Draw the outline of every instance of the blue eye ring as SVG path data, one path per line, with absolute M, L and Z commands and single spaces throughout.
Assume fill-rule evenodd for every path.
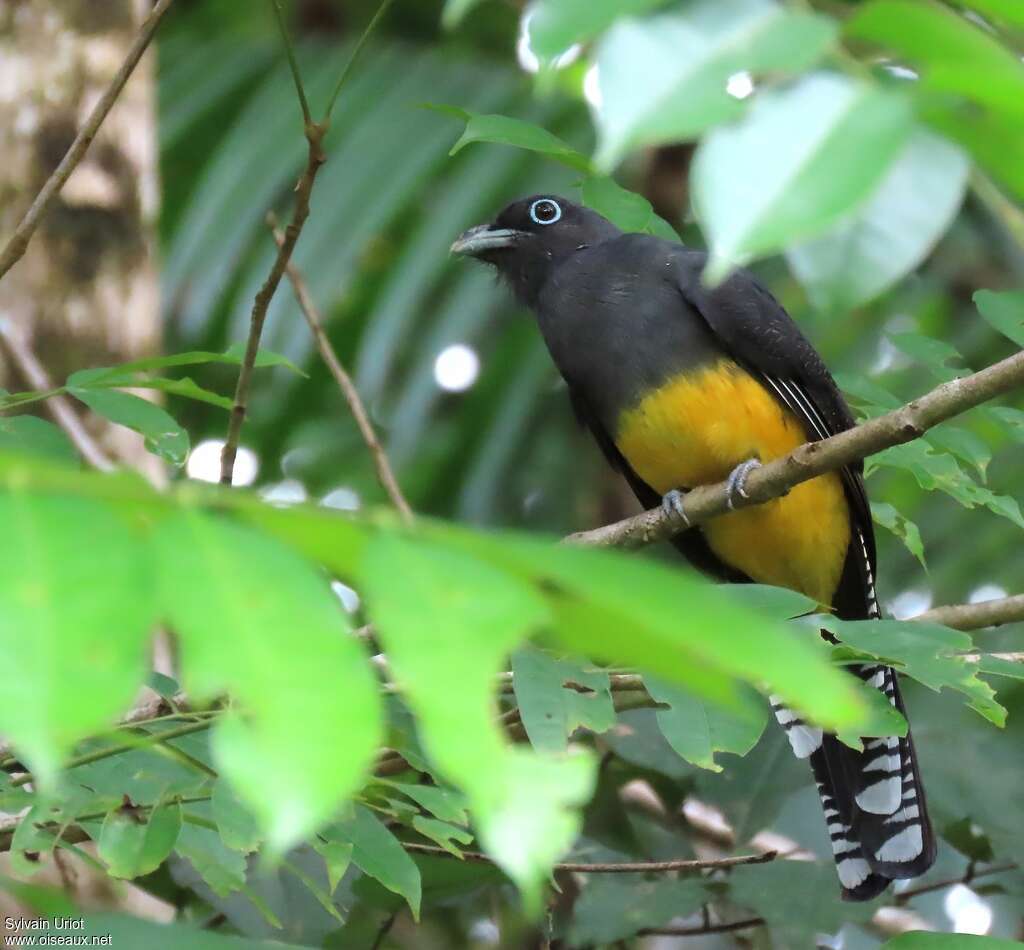
M 549 198 L 540 198 L 533 202 L 529 209 L 530 218 L 536 223 L 544 226 L 553 224 L 560 220 L 562 216 L 562 208 L 557 202 Z M 553 216 L 549 217 L 542 217 L 540 212 L 552 209 Z

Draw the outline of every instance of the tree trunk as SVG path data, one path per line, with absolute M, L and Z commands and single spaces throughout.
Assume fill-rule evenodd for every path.
M 159 348 L 159 297 L 154 262 L 154 230 L 158 193 L 152 54 L 146 54 L 87 153 L 41 223 L 25 255 L 0 282 L 0 319 L 9 319 L 24 336 L 53 379 L 60 382 L 74 369 L 111 364 L 153 353 Z M 6 241 L 37 192 L 63 156 L 84 119 L 124 59 L 131 41 L 149 6 L 144 0 L 0 0 L 0 240 Z M 88 426 L 111 455 L 154 472 L 139 438 L 121 427 L 105 426 L 93 418 Z M 0 364 L 0 385 L 12 390 L 30 387 L 12 366 Z

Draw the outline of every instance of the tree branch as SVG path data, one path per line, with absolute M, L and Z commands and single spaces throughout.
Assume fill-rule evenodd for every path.
M 363 32 L 341 74 L 323 117 L 319 122 L 309 121 L 310 112 L 290 37 L 278 6 L 275 0 L 273 5 L 303 115 L 304 133 L 309 147 L 306 167 L 296 186 L 295 202 L 291 217 L 269 275 L 255 297 L 251 314 L 250 330 L 237 384 L 226 438 L 221 457 L 220 483 L 230 485 L 242 427 L 245 418 L 252 374 L 269 305 L 285 271 L 310 210 L 310 199 L 317 172 L 326 159 L 322 145 L 329 127 L 331 114 L 336 100 L 368 38 L 392 0 L 383 0 L 377 12 Z
M 952 380 L 896 410 L 870 420 L 827 439 L 802 445 L 786 456 L 768 462 L 751 472 L 745 486 L 746 497 L 736 499 L 736 508 L 759 504 L 784 495 L 797 484 L 897 445 L 912 441 L 934 426 L 1024 384 L 1024 352 L 1020 352 L 970 376 Z M 695 526 L 730 511 L 726 482 L 713 485 L 699 486 L 686 493 L 684 500 L 685 522 L 678 515 L 656 508 L 612 524 L 567 536 L 565 542 L 595 546 L 619 546 L 634 547 L 668 539 L 687 527 Z
M 69 400 L 63 395 L 55 394 L 44 401 L 47 410 L 88 464 L 100 471 L 111 471 L 114 467 L 113 463 L 94 440 L 81 421 Z M 0 339 L 13 362 L 32 388 L 45 392 L 55 389 L 46 370 L 26 340 L 6 317 L 0 317 Z
M 588 873 L 663 873 L 674 871 L 709 870 L 730 868 L 736 866 L 768 863 L 776 859 L 777 853 L 772 850 L 761 854 L 744 855 L 715 859 L 688 859 L 648 862 L 557 862 L 552 869 L 558 871 Z M 403 841 L 403 847 L 410 852 L 465 860 L 472 862 L 494 864 L 493 860 L 487 855 L 480 852 L 463 851 L 459 857 L 440 847 Z
M 379 482 L 406 523 L 411 525 L 413 512 L 402 492 L 392 469 L 386 453 L 377 436 L 364 404 L 352 379 L 344 368 L 323 328 L 323 322 L 303 276 L 295 264 L 290 261 L 286 264 L 285 271 L 291 283 L 301 310 L 311 331 L 319 352 L 347 403 L 373 460 Z M 283 246 L 285 236 L 276 225 L 276 218 L 271 212 L 267 217 L 269 227 L 279 248 Z
M 956 629 L 965 631 L 1000 625 L 1024 620 L 1024 594 L 1015 595 L 971 604 L 948 605 L 933 608 L 912 619 L 937 623 Z
M 23 256 L 40 221 L 86 152 L 149 44 L 164 14 L 173 0 L 158 0 L 151 13 L 140 27 L 127 56 L 58 165 L 44 184 L 0 254 L 0 279 Z

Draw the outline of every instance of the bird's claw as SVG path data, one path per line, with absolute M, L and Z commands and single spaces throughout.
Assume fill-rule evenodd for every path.
M 737 499 L 745 499 L 749 497 L 745 490 L 745 483 L 751 471 L 760 467 L 762 463 L 756 458 L 751 458 L 735 466 L 727 479 L 727 506 L 730 510 L 734 510 Z
M 664 494 L 662 498 L 661 505 L 666 514 L 679 518 L 685 526 L 689 526 L 689 519 L 684 510 L 684 505 L 685 493 L 678 489 L 672 489 Z

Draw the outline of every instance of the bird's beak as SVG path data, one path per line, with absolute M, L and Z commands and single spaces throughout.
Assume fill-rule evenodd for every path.
M 525 236 L 525 232 L 507 228 L 496 228 L 490 225 L 481 225 L 469 229 L 462 233 L 450 247 L 450 252 L 457 255 L 474 257 L 494 250 L 511 247 Z

